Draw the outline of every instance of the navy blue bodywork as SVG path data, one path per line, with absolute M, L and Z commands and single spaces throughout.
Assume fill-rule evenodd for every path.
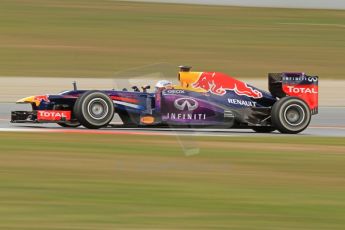
M 267 119 L 270 115 L 270 108 L 277 101 L 270 93 L 260 90 L 264 96 L 258 99 L 254 99 L 250 97 L 237 94 L 233 91 L 228 90 L 226 94 L 221 96 L 210 93 L 203 93 L 181 89 L 167 89 L 156 93 L 142 92 L 136 92 L 109 90 L 105 90 L 99 91 L 106 94 L 113 100 L 115 111 L 120 117 L 124 124 L 129 125 L 148 125 L 141 122 L 141 117 L 150 115 L 155 118 L 155 122 L 149 125 L 165 125 L 169 124 L 174 125 L 223 125 L 239 127 L 251 125 L 267 125 Z M 56 95 L 48 95 L 48 101 L 42 100 L 39 106 L 33 105 L 33 110 L 63 110 L 72 111 L 72 120 L 74 119 L 73 108 L 76 101 L 80 96 L 89 90 L 73 90 L 65 91 Z

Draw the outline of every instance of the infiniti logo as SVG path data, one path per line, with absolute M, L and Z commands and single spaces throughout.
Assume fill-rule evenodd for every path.
M 198 102 L 196 100 L 189 98 L 179 98 L 174 101 L 174 107 L 182 111 L 188 109 L 188 111 L 192 111 L 198 108 Z

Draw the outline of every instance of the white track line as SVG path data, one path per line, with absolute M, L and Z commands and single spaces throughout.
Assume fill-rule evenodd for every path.
M 272 136 L 272 134 L 263 134 L 257 133 L 242 129 L 182 129 L 160 128 L 116 128 L 110 129 L 92 130 L 81 128 L 72 129 L 58 128 L 29 128 L 0 128 L 0 132 L 24 132 L 31 133 L 29 132 L 38 133 L 60 133 L 83 134 L 92 134 L 115 135 L 128 135 L 161 136 L 204 136 L 215 137 L 224 136 L 228 137 L 241 136 Z M 345 130 L 345 127 L 310 127 L 308 128 L 316 129 Z M 306 132 L 301 134 L 316 136 L 322 136 L 322 134 L 315 134 Z M 283 135 L 275 131 L 273 134 L 279 135 Z
M 50 132 L 50 130 L 46 129 L 38 129 L 22 128 L 0 128 L 0 132 Z
M 99 130 L 77 129 L 39 129 L 21 128 L 17 128 L 13 129 L 9 128 L 0 128 L 0 132 L 24 132 L 28 133 L 32 132 L 39 133 L 60 133 L 83 134 L 92 134 L 115 135 L 132 135 L 155 136 L 206 136 L 210 137 L 215 136 L 241 136 L 241 134 L 221 132 L 216 133 L 202 132 L 178 132 L 171 130 L 170 132 L 166 132 L 169 130 L 161 131 L 143 130 L 139 131 L 135 130 L 111 130 L 107 129 Z M 248 133 L 242 133 L 245 135 Z

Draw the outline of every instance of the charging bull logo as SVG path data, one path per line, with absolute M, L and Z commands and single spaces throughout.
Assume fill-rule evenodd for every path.
M 200 88 L 217 95 L 224 95 L 226 92 L 226 90 L 230 90 L 235 92 L 237 94 L 246 96 L 257 99 L 258 98 L 262 98 L 262 94 L 261 92 L 250 87 L 245 83 L 232 78 L 226 75 L 221 73 L 209 72 L 203 72 L 195 83 L 193 83 L 193 87 L 198 88 Z

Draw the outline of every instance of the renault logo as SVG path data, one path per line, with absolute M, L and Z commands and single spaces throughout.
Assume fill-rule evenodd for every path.
M 196 100 L 189 98 L 178 98 L 180 99 L 176 99 L 174 103 L 175 108 L 176 108 L 182 111 L 187 109 L 188 111 L 192 111 L 198 108 L 198 102 Z

